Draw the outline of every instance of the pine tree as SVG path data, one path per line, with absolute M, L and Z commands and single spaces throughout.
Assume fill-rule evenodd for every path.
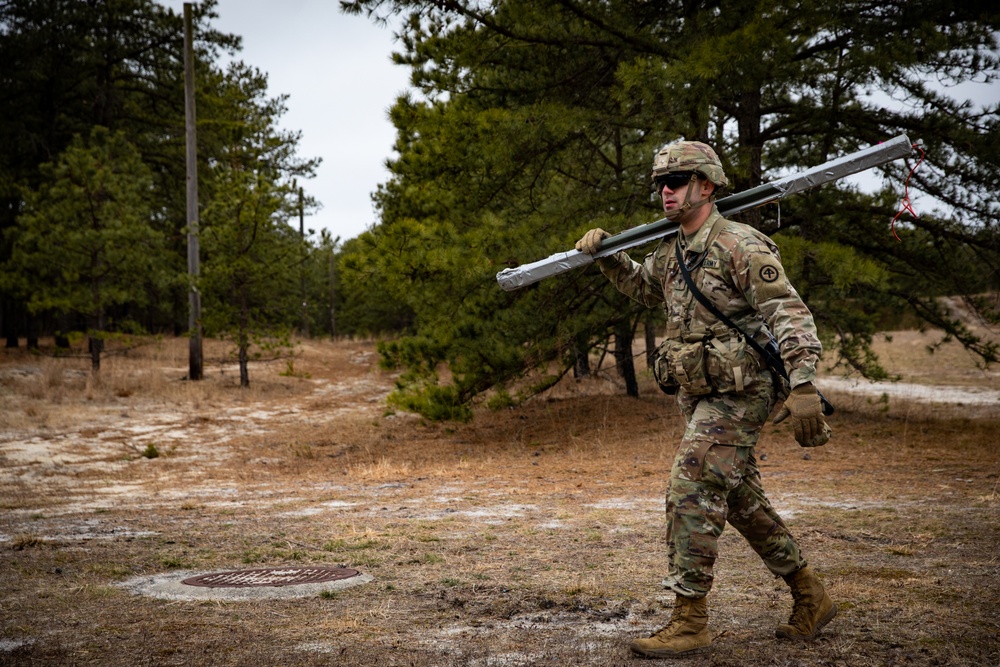
M 145 303 L 151 287 L 162 288 L 168 279 L 163 266 L 163 235 L 154 227 L 149 197 L 153 178 L 133 145 L 129 144 L 121 132 L 111 134 L 106 128 L 95 126 L 87 142 L 77 138 L 55 163 L 42 165 L 42 182 L 37 190 L 25 192 L 25 211 L 9 234 L 14 252 L 3 273 L 9 286 L 25 297 L 31 312 L 54 310 L 81 314 L 87 318 L 93 372 L 99 371 L 105 336 L 111 331 L 136 328 L 135 322 L 113 321 L 108 317 L 113 307 Z
M 391 110 L 398 136 L 391 178 L 376 195 L 382 222 L 344 252 L 345 280 L 370 300 L 393 300 L 413 313 L 409 334 L 383 348 L 387 362 L 405 365 L 416 392 L 402 392 L 415 407 L 447 404 L 454 413 L 487 388 L 513 389 L 519 377 L 542 369 L 543 380 L 521 387 L 521 397 L 545 386 L 573 366 L 578 348 L 603 343 L 642 315 L 605 284 L 595 270 L 574 273 L 510 295 L 499 292 L 492 278 L 497 270 L 566 249 L 593 225 L 614 232 L 661 217 L 649 198 L 648 171 L 656 147 L 680 137 L 705 140 L 717 147 L 736 191 L 780 174 L 814 165 L 905 132 L 924 145 L 928 158 L 910 186 L 939 198 L 945 209 L 900 217 L 898 243 L 888 228 L 901 200 L 901 184 L 915 159 L 888 166 L 884 190 L 870 194 L 842 182 L 789 200 L 777 207 L 752 211 L 743 219 L 776 236 L 790 274 L 815 312 L 832 356 L 874 378 L 884 374 L 869 346 L 879 311 L 909 309 L 991 362 L 997 348 L 946 314 L 937 298 L 943 294 L 968 296 L 998 287 L 998 213 L 990 194 L 1000 181 L 996 105 L 981 110 L 951 99 L 931 85 L 931 76 L 948 83 L 996 79 L 999 13 L 974 3 L 849 0 L 841 3 L 728 1 L 637 3 L 620 0 L 507 0 L 501 3 L 361 0 L 344 4 L 349 12 L 404 14 L 398 63 L 410 67 L 420 97 L 402 97 Z M 435 368 L 447 361 L 454 381 L 438 387 Z
M 206 333 L 231 337 L 239 364 L 241 386 L 249 386 L 249 360 L 262 354 L 279 355 L 291 347 L 290 332 L 301 317 L 300 269 L 304 260 L 302 240 L 288 223 L 297 219 L 298 197 L 294 176 L 311 176 L 319 160 L 301 160 L 295 155 L 299 134 L 280 131 L 277 122 L 285 110 L 285 98 L 267 98 L 267 76 L 241 62 L 233 63 L 217 85 L 219 106 L 228 107 L 226 127 L 218 129 L 218 136 L 223 139 L 208 180 L 208 202 L 201 217 L 204 258 L 201 288 L 203 293 Z

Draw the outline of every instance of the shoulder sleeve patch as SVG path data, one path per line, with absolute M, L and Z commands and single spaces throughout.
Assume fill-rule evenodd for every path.
M 791 292 L 781 264 L 771 253 L 755 253 L 750 257 L 749 268 L 749 277 L 755 300 L 759 303 L 775 298 L 785 296 Z

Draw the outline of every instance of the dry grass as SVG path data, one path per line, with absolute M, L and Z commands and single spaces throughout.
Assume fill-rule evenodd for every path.
M 283 362 L 253 367 L 250 391 L 240 390 L 234 369 L 213 360 L 202 383 L 186 383 L 186 342 L 164 340 L 109 360 L 99 382 L 91 380 L 86 359 L 50 359 L 7 350 L 0 362 L 0 665 L 617 665 L 629 663 L 627 641 L 658 627 L 664 619 L 662 493 L 681 425 L 673 405 L 644 378 L 640 400 L 623 398 L 611 380 L 568 381 L 521 408 L 479 413 L 471 424 L 435 424 L 384 408 L 393 377 L 377 370 L 371 342 L 305 342 L 290 378 Z M 725 532 L 711 608 L 714 651 L 695 665 L 999 665 L 999 622 L 992 610 L 1000 600 L 998 411 L 969 419 L 958 406 L 931 416 L 917 405 L 883 406 L 845 401 L 833 421 L 836 439 L 821 450 L 800 450 L 785 426 L 767 428 L 758 447 L 766 488 L 842 608 L 819 642 L 802 645 L 774 641 L 773 628 L 787 617 L 791 598 L 732 530 Z M 287 564 L 344 564 L 375 576 L 371 584 L 315 598 L 236 603 L 166 601 L 132 595 L 117 585 L 130 577 L 180 570 L 222 570 Z M 915 352 L 892 363 L 911 377 L 928 366 Z M 980 377 L 957 357 L 944 382 Z M 205 358 L 224 360 L 224 350 L 212 343 Z M 160 456 L 142 456 L 151 445 Z

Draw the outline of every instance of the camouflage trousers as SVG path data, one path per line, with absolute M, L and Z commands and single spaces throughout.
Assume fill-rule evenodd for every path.
M 718 554 L 718 539 L 728 521 L 737 529 L 776 576 L 791 574 L 805 565 L 795 540 L 764 494 L 754 448 L 760 431 L 775 403 L 775 393 L 769 372 L 763 371 L 757 381 L 743 394 L 691 396 L 680 391 L 678 401 L 687 426 L 672 467 L 666 498 L 666 531 L 668 571 L 662 585 L 680 595 L 694 598 L 703 597 L 710 591 L 713 581 L 713 567 Z

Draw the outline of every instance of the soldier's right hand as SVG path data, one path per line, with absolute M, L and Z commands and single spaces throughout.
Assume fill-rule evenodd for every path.
M 586 254 L 593 255 L 599 251 L 602 240 L 612 235 L 600 228 L 595 228 L 588 231 L 575 245 L 576 250 Z

